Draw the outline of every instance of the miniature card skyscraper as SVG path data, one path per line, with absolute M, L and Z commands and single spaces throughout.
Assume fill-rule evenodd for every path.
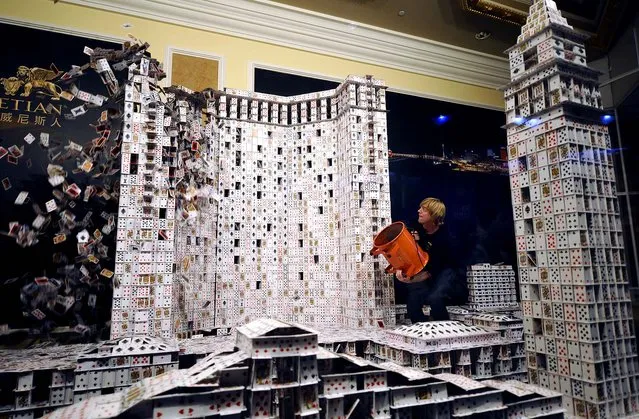
M 274 96 L 235 90 L 193 92 L 181 87 L 167 88 L 160 99 L 153 77 L 133 68 L 125 99 L 126 110 L 122 156 L 122 187 L 119 214 L 116 272 L 121 282 L 114 292 L 112 338 L 142 334 L 154 336 L 187 336 L 198 331 L 227 330 L 262 316 L 311 324 L 340 324 L 351 327 L 381 327 L 395 325 L 393 281 L 367 253 L 370 238 L 390 222 L 390 201 L 384 82 L 370 77 L 349 76 L 337 89 L 291 97 Z
M 509 166 L 514 213 L 525 337 L 530 382 L 563 392 L 565 407 L 579 417 L 598 418 L 626 416 L 638 412 L 638 365 L 618 203 L 608 129 L 600 120 L 603 114 L 598 84 L 598 73 L 587 66 L 583 35 L 573 30 L 552 0 L 535 0 L 516 46 L 508 50 L 512 81 L 505 89 Z

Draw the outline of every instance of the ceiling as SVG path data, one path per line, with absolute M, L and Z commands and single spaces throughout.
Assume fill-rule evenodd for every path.
M 378 27 L 412 35 L 489 54 L 502 56 L 504 50 L 515 44 L 530 5 L 531 0 L 272 0 L 275 2 Z M 589 34 L 592 38 L 587 42 L 589 58 L 594 59 L 605 53 L 620 33 L 636 14 L 638 0 L 555 0 L 564 17 L 577 29 Z M 478 40 L 474 37 L 480 31 L 487 31 L 492 34 L 488 39 Z M 399 11 L 405 11 L 404 15 L 400 17 Z

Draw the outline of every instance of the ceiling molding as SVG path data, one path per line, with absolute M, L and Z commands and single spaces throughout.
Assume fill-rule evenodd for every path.
M 599 3 L 595 18 L 591 19 L 561 10 L 562 14 L 576 30 L 588 34 L 590 37 L 586 45 L 589 50 L 589 55 L 591 59 L 597 58 L 606 53 L 618 32 L 621 24 L 628 15 L 632 16 L 636 9 L 636 3 L 629 0 L 608 0 Z M 460 0 L 462 10 L 517 25 L 525 24 L 531 2 L 530 0 L 513 0 L 516 4 L 509 2 L 512 6 L 508 6 L 504 0 Z
M 68 3 L 225 34 L 372 64 L 419 74 L 491 88 L 497 88 L 509 82 L 510 78 L 507 59 L 384 29 L 358 23 L 265 0 L 61 0 L 61 3 Z

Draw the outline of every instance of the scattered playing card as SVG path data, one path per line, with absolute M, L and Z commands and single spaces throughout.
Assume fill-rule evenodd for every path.
M 11 189 L 12 186 L 9 178 L 7 177 L 2 180 L 2 184 L 5 191 Z
M 23 205 L 26 200 L 28 196 L 28 192 L 27 191 L 23 191 L 19 193 L 15 201 L 15 205 Z
M 8 150 L 11 154 L 13 156 L 17 158 L 21 157 L 23 154 L 23 149 L 15 145 L 11 145 Z
M 52 200 L 47 201 L 45 205 L 48 213 L 55 211 L 57 209 L 57 205 L 54 199 L 50 199 Z
M 49 145 L 49 134 L 44 132 L 41 132 L 40 135 L 40 142 L 44 147 L 48 147 Z
M 0 159 L 4 158 L 8 153 L 8 150 L 5 148 L 1 146 L 0 147 Z
M 85 160 L 81 167 L 84 172 L 90 172 L 93 167 L 93 163 L 92 161 L 87 159 L 88 160 Z
M 37 215 L 37 216 L 33 222 L 32 221 L 32 226 L 37 229 L 39 229 L 43 225 L 46 220 L 46 218 L 42 215 Z
M 77 198 L 81 193 L 81 190 L 76 183 L 73 183 L 66 188 L 65 193 L 73 199 Z
M 29 133 L 24 137 L 24 141 L 28 143 L 28 144 L 32 144 L 35 139 L 36 139 L 34 135 L 30 133 Z
M 111 271 L 105 268 L 106 269 L 102 269 L 101 273 L 99 274 L 105 277 L 110 279 L 114 274 L 115 273 Z
M 58 186 L 63 183 L 65 179 L 64 176 L 58 175 L 56 176 L 55 176 L 48 178 L 49 183 L 54 187 Z
M 74 117 L 77 117 L 86 113 L 87 111 L 85 105 L 82 105 L 71 109 L 71 112 Z
M 32 311 L 31 314 L 39 320 L 42 320 L 47 317 L 46 316 L 40 309 L 36 309 Z
M 81 231 L 76 235 L 78 242 L 82 244 L 87 243 L 90 237 L 90 236 L 87 230 L 86 229 Z

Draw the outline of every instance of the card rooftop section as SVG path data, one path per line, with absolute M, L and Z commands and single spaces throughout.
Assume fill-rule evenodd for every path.
M 237 328 L 235 349 L 218 354 L 211 354 L 188 369 L 170 371 L 162 375 L 143 379 L 124 391 L 90 398 L 51 413 L 48 418 L 105 418 L 124 414 L 136 417 L 202 417 L 206 416 L 243 417 L 299 417 L 339 419 L 353 413 L 357 417 L 368 415 L 374 418 L 410 418 L 415 417 L 444 418 L 483 414 L 492 417 L 564 417 L 560 393 L 513 380 L 504 381 L 488 380 L 481 382 L 462 376 L 446 373 L 434 374 L 389 362 L 373 364 L 355 355 L 329 352 L 318 345 L 318 334 L 302 325 L 268 319 L 261 319 Z
M 249 370 L 245 364 L 227 369 L 235 384 L 223 384 L 235 388 L 260 371 L 260 383 L 252 387 L 259 392 L 271 391 L 277 387 L 272 381 L 276 370 L 288 371 L 291 367 L 300 374 L 318 369 L 309 359 L 317 352 L 318 358 L 332 360 L 343 358 L 360 366 L 370 366 L 374 371 L 356 373 L 354 393 L 362 395 L 359 382 L 371 378 L 383 379 L 388 388 L 378 388 L 370 382 L 379 398 L 380 410 L 388 407 L 388 394 L 377 394 L 391 389 L 391 400 L 398 400 L 395 409 L 421 404 L 415 393 L 425 389 L 418 386 L 396 394 L 392 388 L 400 385 L 394 379 L 391 384 L 382 370 L 397 372 L 411 381 L 430 378 L 448 382 L 472 384 L 474 391 L 482 386 L 474 380 L 497 379 L 510 381 L 493 383 L 489 387 L 535 388 L 511 381 L 525 379 L 525 361 L 520 321 L 518 328 L 500 329 L 489 323 L 479 324 L 454 322 L 426 323 L 400 328 L 396 330 L 323 327 L 319 333 L 299 324 L 263 319 L 243 326 L 226 336 L 212 336 L 186 339 L 178 343 L 174 340 L 148 337 L 126 337 L 98 344 L 61 346 L 23 350 L 3 350 L 0 354 L 6 361 L 0 393 L 15 397 L 3 400 L 0 409 L 17 417 L 30 418 L 70 404 L 85 405 L 88 397 L 103 396 L 118 399 L 110 393 L 127 394 L 144 379 L 164 374 L 173 379 L 178 364 L 184 367 L 195 364 L 201 371 L 211 359 L 220 360 L 226 354 L 241 350 L 240 362 L 250 354 L 255 361 Z M 328 368 L 320 368 L 320 379 L 328 378 L 320 387 L 320 407 L 328 403 L 341 412 L 339 397 L 349 406 L 347 391 L 340 389 L 352 374 L 343 372 L 350 367 L 339 363 Z M 548 411 L 558 407 L 538 399 L 530 408 Z M 293 356 L 300 359 L 285 366 L 274 359 Z M 177 403 L 188 412 L 189 402 L 168 397 L 168 402 Z M 441 408 L 447 407 L 453 395 L 449 393 L 448 398 L 438 399 Z M 303 387 L 318 384 L 301 378 L 296 382 Z M 260 407 L 271 409 L 263 400 L 271 400 L 261 396 Z M 241 406 L 253 412 L 260 409 L 256 406 Z M 116 412 L 114 404 L 107 412 Z M 295 387 L 290 383 L 281 388 Z M 227 397 L 224 390 L 219 395 Z
M 394 325 L 392 278 L 367 254 L 369 238 L 390 221 L 390 205 L 384 84 L 372 78 L 351 76 L 335 90 L 292 97 L 283 97 L 232 90 L 202 92 L 204 100 L 193 100 L 188 88 L 170 88 L 165 98 L 152 88 L 157 80 L 137 69 L 126 91 L 122 154 L 122 174 L 115 270 L 121 285 L 114 289 L 111 338 L 136 335 L 187 336 L 196 331 L 227 330 L 262 316 L 315 324 L 341 324 L 352 327 L 374 327 Z
M 532 4 L 529 17 L 516 46 L 509 50 L 512 83 L 505 88 L 509 165 L 518 257 L 519 275 L 530 383 L 563 392 L 565 408 L 577 416 L 590 418 L 619 417 L 638 413 L 638 375 L 639 371 L 619 212 L 608 129 L 599 123 L 602 112 L 596 72 L 587 68 L 583 36 L 575 32 L 566 22 L 552 0 L 537 0 Z

